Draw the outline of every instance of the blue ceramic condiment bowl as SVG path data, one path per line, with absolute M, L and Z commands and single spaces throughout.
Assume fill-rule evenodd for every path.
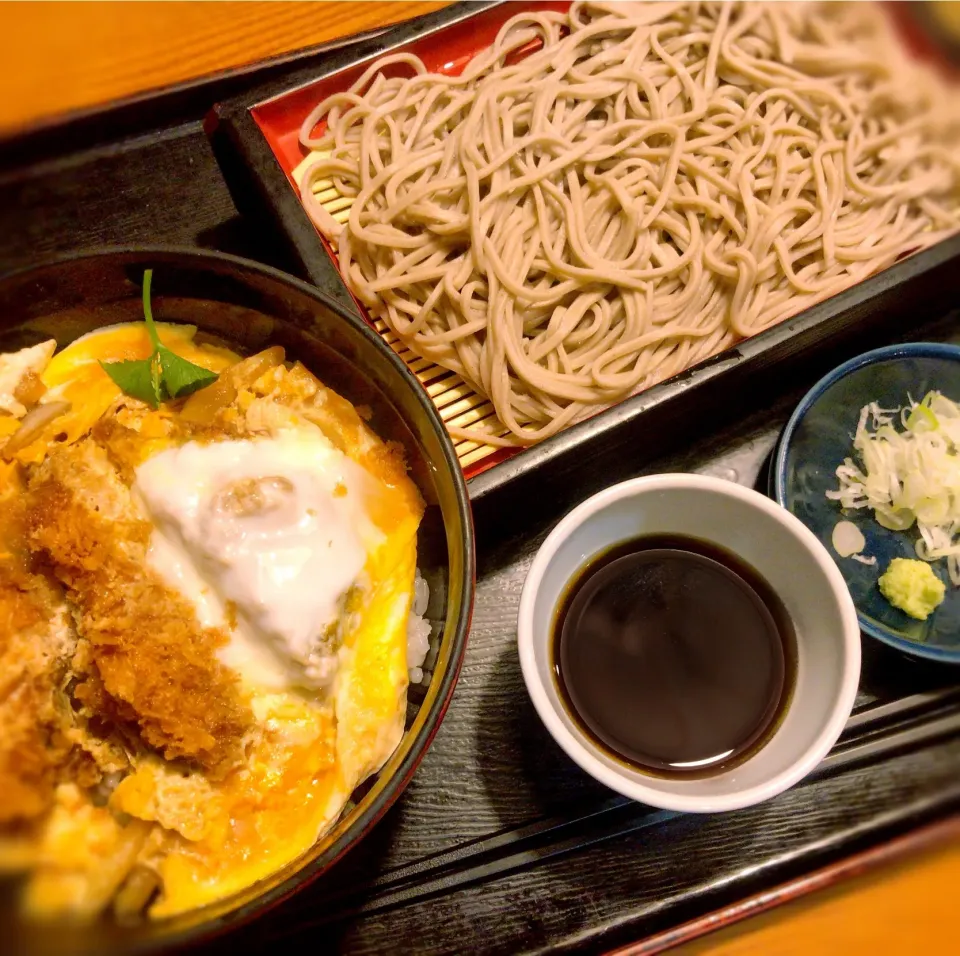
M 835 469 L 848 457 L 853 457 L 853 440 L 861 408 L 874 400 L 886 409 L 903 405 L 910 396 L 917 401 L 933 388 L 955 401 L 960 401 L 960 346 L 930 343 L 909 343 L 877 349 L 846 362 L 820 380 L 804 397 L 784 429 L 771 464 L 770 490 L 775 499 L 809 527 L 833 556 L 848 585 L 864 632 L 906 653 L 933 660 L 960 664 L 960 588 L 950 586 L 945 560 L 933 563 L 934 572 L 948 585 L 945 600 L 925 622 L 917 621 L 886 602 L 876 582 L 894 557 L 915 558 L 916 529 L 896 533 L 878 525 L 869 509 L 842 511 L 838 502 L 827 499 L 824 492 L 838 487 Z M 873 567 L 838 555 L 831 544 L 834 527 L 843 518 L 857 524 L 867 541 L 863 554 L 876 556 L 877 564 Z

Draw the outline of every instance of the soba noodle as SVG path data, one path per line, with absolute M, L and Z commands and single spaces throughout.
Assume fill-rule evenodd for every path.
M 496 437 L 486 423 L 454 434 L 500 445 L 532 443 L 786 318 L 960 228 L 960 121 L 947 86 L 909 60 L 874 4 L 573 3 L 568 16 L 544 11 L 518 14 L 505 24 L 492 47 L 472 60 L 459 78 L 428 73 L 419 58 L 403 52 L 377 60 L 349 89 L 323 101 L 302 123 L 301 144 L 319 154 L 302 181 L 302 198 L 317 227 L 336 244 L 343 274 L 357 297 L 415 353 L 457 373 L 490 399 L 508 434 Z M 353 202 L 343 227 L 316 201 L 312 185 L 323 178 Z

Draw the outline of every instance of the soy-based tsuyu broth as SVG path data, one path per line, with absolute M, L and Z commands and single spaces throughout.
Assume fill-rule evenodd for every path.
M 723 548 L 689 536 L 649 534 L 617 545 L 586 564 L 569 584 L 557 609 L 552 640 L 553 668 L 563 702 L 582 732 L 606 753 L 642 771 L 660 776 L 683 777 L 710 775 L 727 770 L 759 750 L 775 731 L 793 688 L 796 669 L 796 640 L 792 622 L 778 596 L 757 571 Z

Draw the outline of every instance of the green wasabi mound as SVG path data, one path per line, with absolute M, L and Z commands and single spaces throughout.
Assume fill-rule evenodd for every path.
M 885 572 L 878 581 L 881 592 L 892 605 L 902 610 L 909 616 L 922 621 L 926 619 L 945 598 L 945 585 L 936 575 L 928 562 L 915 559 L 894 558 Z

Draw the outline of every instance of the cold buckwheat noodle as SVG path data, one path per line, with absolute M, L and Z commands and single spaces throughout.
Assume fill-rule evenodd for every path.
M 460 77 L 431 74 L 416 56 L 401 52 L 378 60 L 347 91 L 327 98 L 304 120 L 299 137 L 304 147 L 319 153 L 302 181 L 302 199 L 315 224 L 337 247 L 342 272 L 356 296 L 416 354 L 457 373 L 490 399 L 507 434 L 496 438 L 485 426 L 453 430 L 455 436 L 500 445 L 527 445 L 769 327 L 960 228 L 960 116 L 946 84 L 907 58 L 881 11 L 872 4 L 573 3 L 568 14 L 523 12 L 505 23 L 492 47 L 473 58 Z M 328 178 L 353 205 L 343 227 L 314 198 L 313 183 Z

